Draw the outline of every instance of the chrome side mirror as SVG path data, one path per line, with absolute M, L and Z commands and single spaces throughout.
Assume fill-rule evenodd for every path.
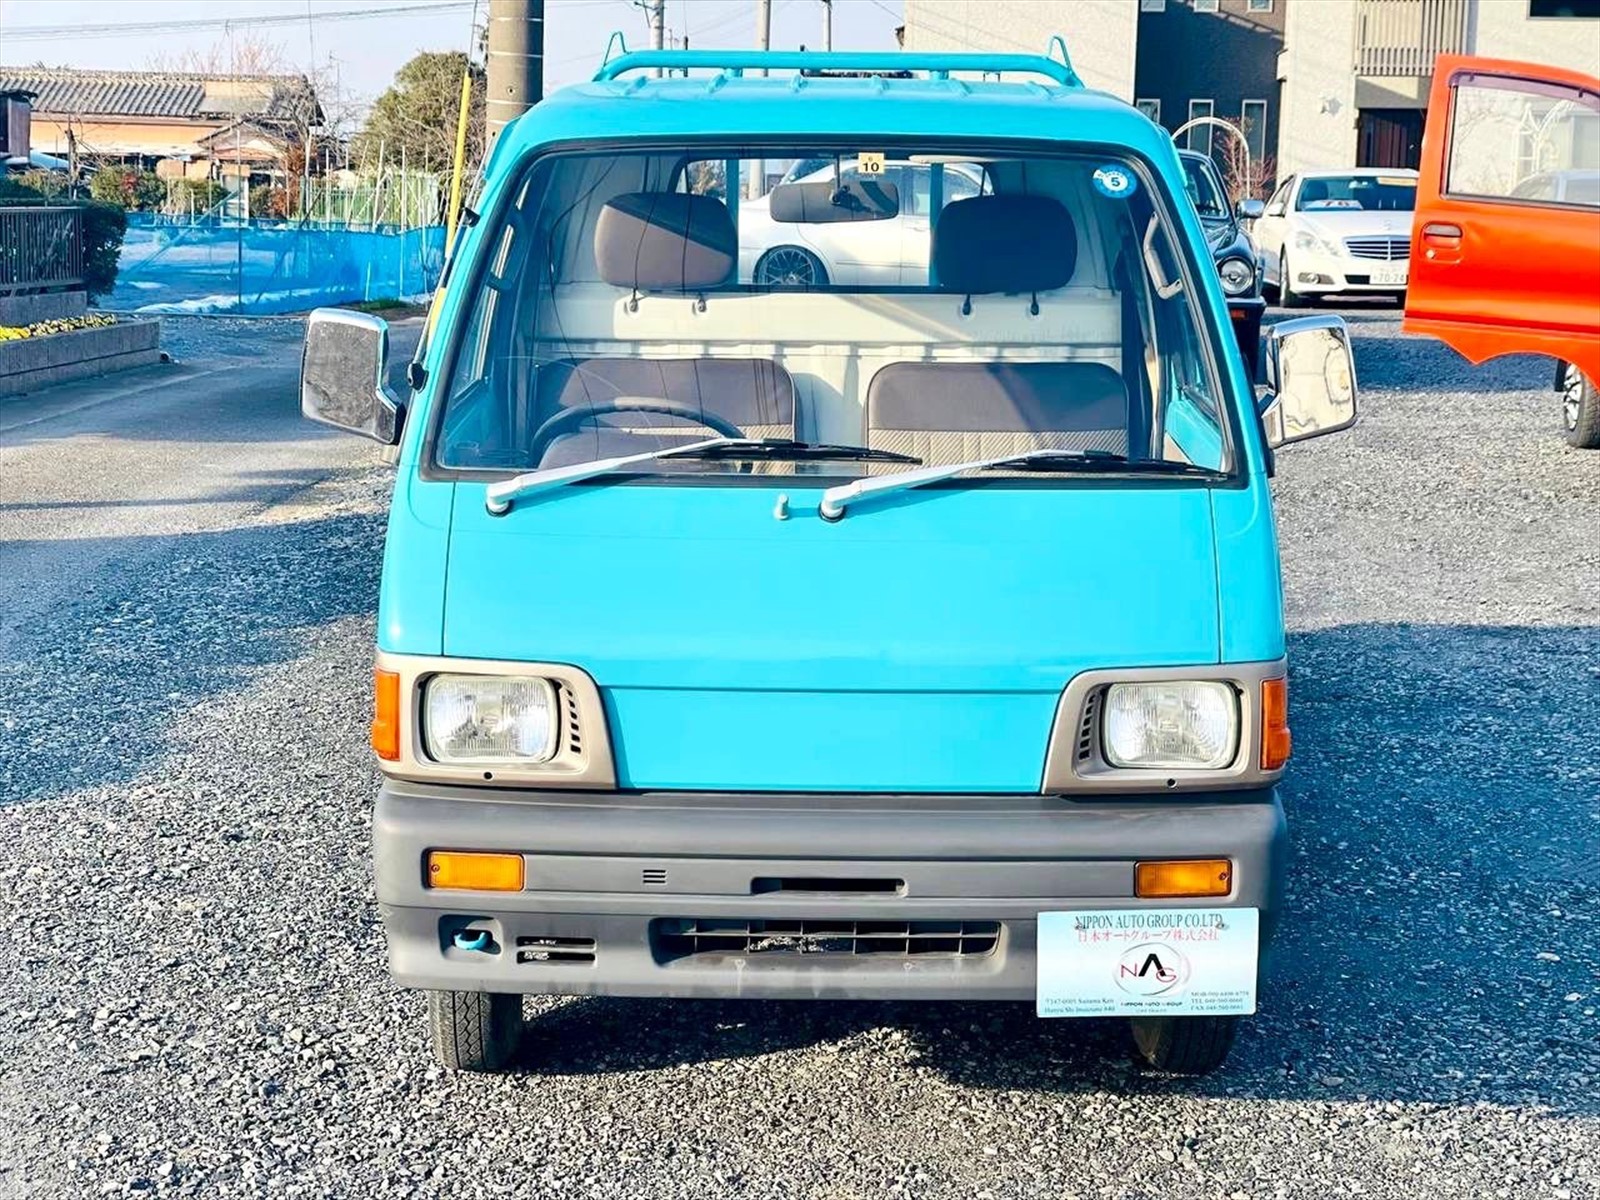
M 1357 385 L 1348 329 L 1341 317 L 1330 315 L 1318 315 L 1279 323 L 1271 328 L 1266 338 L 1266 392 L 1259 407 L 1268 446 L 1277 447 L 1350 428 L 1357 419 Z
M 385 382 L 388 354 L 388 323 L 368 314 L 343 309 L 323 308 L 312 311 L 308 320 L 302 358 L 300 389 L 302 415 L 312 420 L 393 445 L 398 441 L 403 419 L 403 406 L 390 392 Z
M 1257 220 L 1264 215 L 1265 209 L 1264 202 L 1259 199 L 1248 198 L 1239 200 L 1236 207 L 1236 214 L 1239 219 L 1249 221 Z

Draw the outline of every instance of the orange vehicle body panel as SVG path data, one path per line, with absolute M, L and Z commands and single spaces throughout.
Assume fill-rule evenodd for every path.
M 1421 154 L 1404 331 L 1435 336 L 1475 363 L 1510 353 L 1542 353 L 1576 364 L 1590 379 L 1600 381 L 1600 208 L 1517 199 L 1451 195 L 1446 190 L 1456 84 L 1465 76 L 1492 76 L 1575 89 L 1600 96 L 1600 79 L 1567 69 L 1471 56 L 1440 55 L 1436 60 Z

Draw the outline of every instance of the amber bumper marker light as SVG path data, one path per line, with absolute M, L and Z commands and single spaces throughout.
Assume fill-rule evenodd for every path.
M 393 762 L 401 758 L 400 727 L 400 678 L 397 673 L 380 669 L 374 669 L 374 712 L 370 733 L 371 748 L 380 760 Z
M 1264 680 L 1261 693 L 1262 705 L 1261 770 L 1274 772 L 1284 767 L 1291 754 L 1292 742 L 1288 721 L 1287 678 Z
M 1135 868 L 1135 895 L 1140 898 L 1181 898 L 1226 896 L 1232 889 L 1232 863 L 1226 859 L 1187 860 L 1138 862 Z
M 521 891 L 524 884 L 524 863 L 522 855 L 499 853 L 449 851 L 429 851 L 425 856 L 426 886 L 433 889 L 496 891 Z

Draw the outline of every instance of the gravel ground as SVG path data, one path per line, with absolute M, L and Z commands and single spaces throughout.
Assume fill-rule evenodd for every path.
M 115 575 L 0 649 L 0 1195 L 731 1197 L 1039 1197 L 1105 1200 L 1368 1197 L 1588 1199 L 1600 1195 L 1600 940 L 1594 903 L 1600 855 L 1600 539 L 1600 457 L 1563 446 L 1545 360 L 1511 360 L 1473 371 L 1434 343 L 1400 339 L 1392 313 L 1352 313 L 1367 409 L 1355 432 L 1283 452 L 1278 487 L 1292 648 L 1296 758 L 1285 788 L 1296 858 L 1271 986 L 1224 1072 L 1200 1082 L 1159 1079 L 1131 1069 L 1116 1024 L 1036 1022 L 1025 1007 L 529 1001 L 528 1070 L 504 1078 L 450 1077 L 430 1065 L 419 997 L 389 988 L 368 867 L 368 807 L 377 782 L 362 748 L 385 474 L 362 447 L 330 479 L 202 537 L 174 538 L 161 560 Z M 63 768 L 63 746 L 88 747 L 77 773 Z

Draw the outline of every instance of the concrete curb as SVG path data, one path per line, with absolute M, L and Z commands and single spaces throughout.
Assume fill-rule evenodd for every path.
M 0 343 L 0 396 L 34 391 L 50 385 L 159 362 L 159 321 L 121 321 L 113 325 Z

